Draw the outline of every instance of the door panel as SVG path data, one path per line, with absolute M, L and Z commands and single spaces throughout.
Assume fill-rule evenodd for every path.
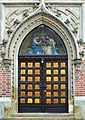
M 67 68 L 67 59 L 51 58 L 51 57 L 46 58 L 44 57 L 42 62 L 42 58 L 24 58 L 26 59 L 20 58 L 19 61 L 19 74 L 18 91 L 18 112 L 46 112 L 57 113 L 68 112 L 68 89 Z
M 68 90 L 67 87 L 68 87 L 67 84 L 67 62 L 66 60 L 54 59 L 45 59 L 44 64 L 45 62 L 45 70 L 44 77 L 45 75 L 44 81 L 45 79 L 44 84 L 46 85 L 46 89 L 44 90 L 45 94 L 44 99 L 45 106 L 44 111 L 47 112 L 67 112 L 67 93 L 68 95 L 67 90 Z M 62 78 L 62 82 L 61 80 Z
M 42 101 L 41 96 L 41 77 L 40 68 L 41 70 L 40 62 L 37 58 L 37 60 L 29 59 L 28 60 L 24 61 L 26 60 L 21 60 L 19 63 L 19 82 L 18 86 L 19 84 L 18 92 L 19 90 L 18 94 L 19 102 L 18 100 L 19 104 L 19 112 L 39 112 L 41 108 L 41 99 Z

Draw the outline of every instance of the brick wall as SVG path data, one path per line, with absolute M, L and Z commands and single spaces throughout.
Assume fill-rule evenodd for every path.
M 75 84 L 75 96 L 85 96 L 85 60 L 83 60 L 82 63 L 82 70 L 80 70 L 76 71 L 75 76 L 76 77 Z
M 11 78 L 10 71 L 5 69 L 6 68 L 0 67 L 0 97 L 10 97 L 11 95 Z

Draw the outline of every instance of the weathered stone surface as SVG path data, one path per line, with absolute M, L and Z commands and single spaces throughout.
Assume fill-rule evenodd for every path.
M 85 106 L 85 96 L 80 96 L 82 97 L 77 96 L 79 97 L 75 97 L 75 105 L 78 106 Z
M 82 120 L 82 118 L 80 117 L 76 118 L 78 117 L 75 118 L 74 114 L 70 114 L 66 113 L 57 114 L 53 113 L 54 114 L 50 113 L 51 114 L 47 113 L 29 113 L 31 114 L 24 113 L 20 113 L 18 114 L 19 113 L 11 115 L 14 117 L 2 118 L 2 120 Z
M 83 119 L 85 119 L 85 97 L 83 96 L 79 97 L 75 97 L 75 110 L 74 108 L 75 112 L 75 116 L 78 116 L 76 117 L 81 116 L 82 116 Z
M 11 107 L 4 107 L 4 116 L 7 117 L 11 116 Z
M 11 99 L 9 98 L 0 98 L 0 116 L 1 118 L 5 116 L 5 117 L 12 116 L 10 115 L 11 111 Z
M 80 106 L 75 106 L 75 116 L 78 117 L 82 116 L 82 111 L 83 113 L 82 108 L 81 106 Z
M 0 118 L 4 117 L 4 109 L 3 104 L 4 103 L 0 102 Z
M 36 118 L 31 117 L 27 118 L 29 117 L 23 118 L 20 117 L 20 118 L 15 117 L 17 118 L 3 118 L 0 120 L 82 120 L 82 118 L 80 117 L 75 117 L 77 118 L 73 117 L 56 117 L 58 118 L 54 117 L 51 118 L 47 117 L 40 117 L 42 118 L 38 117 L 40 118 L 36 117 Z

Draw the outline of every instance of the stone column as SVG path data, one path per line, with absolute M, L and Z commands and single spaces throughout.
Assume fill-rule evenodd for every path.
M 5 24 L 5 11 L 4 7 L 2 3 L 0 3 L 0 44 L 2 42 L 3 38 L 4 34 L 3 36 Z
M 81 20 L 81 28 L 82 34 L 81 32 L 82 36 L 83 42 L 85 42 L 85 3 L 82 4 L 81 17 L 82 15 Z

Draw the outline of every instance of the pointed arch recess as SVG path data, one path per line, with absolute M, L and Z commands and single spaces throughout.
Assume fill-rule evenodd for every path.
M 63 21 L 59 20 L 59 18 L 56 18 L 53 16 L 44 12 L 39 12 L 41 13 L 38 13 L 33 16 L 28 17 L 21 22 L 15 29 L 13 33 L 11 35 L 9 39 L 9 41 L 7 47 L 7 52 L 6 56 L 9 58 L 11 57 L 10 55 L 11 49 L 11 45 L 13 49 L 14 47 L 13 52 L 14 52 L 15 47 L 18 42 L 19 38 L 22 36 L 23 33 L 23 38 L 32 30 L 36 27 L 40 25 L 40 24 L 44 24 L 48 26 L 53 29 L 57 34 L 58 32 L 58 35 L 62 38 L 64 43 L 65 43 L 68 53 L 72 53 L 70 55 L 72 56 L 69 56 L 73 59 L 75 59 L 79 58 L 78 43 L 77 45 L 76 39 L 75 37 L 69 29 L 68 26 L 61 22 Z M 23 40 L 22 38 L 19 42 L 21 42 L 21 44 Z
M 21 45 L 22 41 L 23 41 L 27 34 L 35 28 L 42 24 L 43 24 L 50 27 L 51 28 L 61 37 L 66 47 L 68 55 L 68 62 L 69 66 L 68 71 L 69 81 L 68 85 L 69 87 L 68 89 L 69 93 L 68 97 L 69 101 L 72 99 L 73 95 L 73 82 L 72 82 L 74 78 L 73 77 L 73 71 L 70 70 L 73 69 L 72 62 L 73 59 L 79 58 L 78 46 L 77 45 L 75 38 L 71 32 L 70 31 L 68 27 L 58 19 L 53 16 L 43 12 L 40 12 L 40 13 L 33 15 L 35 16 L 28 17 L 25 19 L 19 24 L 11 35 L 9 39 L 9 41 L 7 47 L 7 52 L 6 56 L 7 58 L 11 58 L 11 62 L 12 68 L 11 66 L 12 78 L 12 98 L 14 103 L 12 104 L 17 107 L 13 107 L 12 105 L 12 109 L 13 113 L 17 113 L 18 111 L 18 104 L 17 106 L 18 98 L 18 83 L 17 85 L 18 81 L 18 55 L 19 49 Z

